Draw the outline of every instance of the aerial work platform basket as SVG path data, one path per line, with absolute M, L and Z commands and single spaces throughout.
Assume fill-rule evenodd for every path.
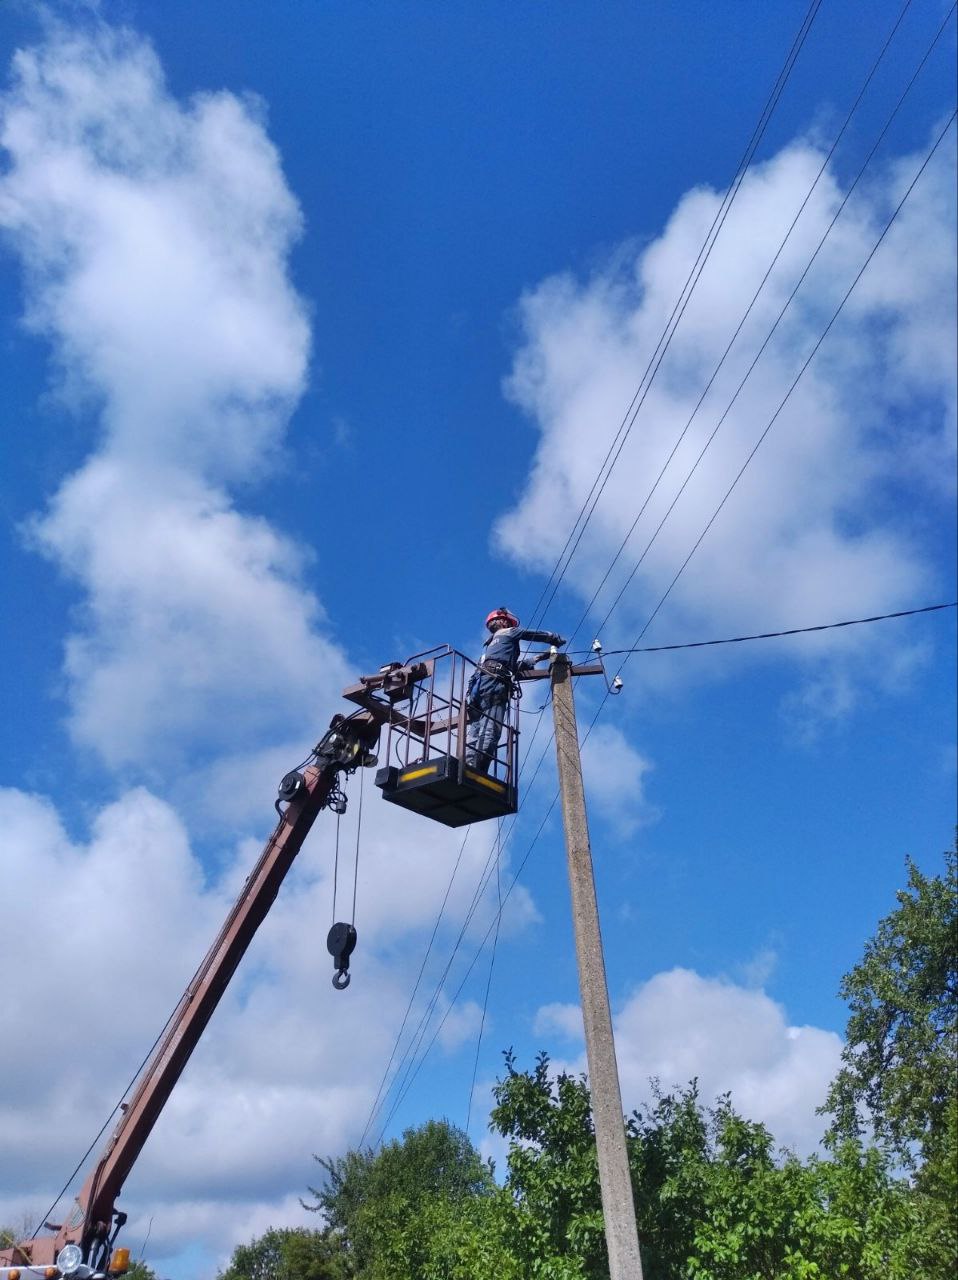
M 388 801 L 453 828 L 517 812 L 517 770 L 518 712 L 515 698 L 506 698 L 500 738 L 486 769 L 467 763 L 469 714 L 466 691 L 477 664 L 448 645 L 413 656 L 405 664 L 391 663 L 343 692 L 345 697 L 370 711 L 384 726 L 380 746 L 382 764 L 375 781 Z

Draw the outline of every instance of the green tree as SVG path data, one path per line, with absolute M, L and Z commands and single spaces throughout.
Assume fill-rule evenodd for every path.
M 739 1117 L 727 1097 L 705 1109 L 694 1086 L 657 1097 L 651 1106 L 633 1114 L 626 1127 L 646 1280 L 807 1280 L 811 1277 L 847 1277 L 851 1280 L 910 1280 L 922 1274 L 922 1210 L 903 1183 L 895 1180 L 883 1153 L 849 1139 L 825 1159 L 802 1161 L 787 1153 L 776 1155 L 772 1135 L 762 1126 Z M 506 1077 L 497 1085 L 493 1124 L 511 1140 L 506 1185 L 514 1206 L 504 1234 L 521 1274 L 551 1280 L 605 1280 L 608 1276 L 588 1090 L 584 1079 L 550 1075 L 548 1059 L 541 1054 L 532 1073 L 518 1072 L 508 1056 Z
M 874 936 L 866 943 L 863 958 L 844 978 L 840 989 L 850 1008 L 842 1066 L 823 1109 L 833 1115 L 831 1140 L 856 1137 L 869 1125 L 876 1139 L 905 1169 L 912 1171 L 916 1193 L 925 1200 L 929 1254 L 940 1257 L 940 1270 L 927 1270 L 924 1275 L 948 1274 L 958 1254 L 958 845 L 945 854 L 944 874 L 927 877 L 908 859 L 908 885 L 897 893 L 898 907 L 880 922 Z
M 862 960 L 845 977 L 839 990 L 850 1006 L 842 1068 L 832 1087 L 825 1109 L 834 1115 L 833 1132 L 838 1136 L 856 1136 L 862 1131 L 862 1107 L 876 1137 L 908 1168 L 927 1169 L 929 1177 L 941 1176 L 943 1163 L 951 1167 L 958 1089 L 958 846 L 945 855 L 945 874 L 928 878 L 908 859 L 908 888 L 897 893 L 898 907 L 880 922 L 874 937 L 867 942 Z
M 332 1232 L 301 1229 L 271 1229 L 262 1236 L 236 1248 L 225 1271 L 219 1272 L 219 1280 L 345 1280 L 350 1274 L 341 1241 Z
M 148 1264 L 141 1260 L 138 1260 L 133 1263 L 126 1275 L 126 1280 L 158 1280 L 156 1273 Z
M 481 1160 L 466 1134 L 446 1121 L 430 1121 L 420 1127 L 407 1129 L 400 1140 L 393 1140 L 376 1153 L 371 1147 L 336 1158 L 315 1157 L 327 1174 L 325 1186 L 309 1190 L 315 1201 L 305 1207 L 324 1212 L 328 1226 L 344 1238 L 356 1276 L 377 1275 L 371 1268 L 405 1237 L 410 1248 L 419 1237 L 411 1228 L 425 1206 L 439 1200 L 452 1207 L 493 1190 L 494 1184 L 490 1167 Z

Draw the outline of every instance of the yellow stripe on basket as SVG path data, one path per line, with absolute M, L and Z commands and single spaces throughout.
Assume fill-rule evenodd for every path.
M 464 772 L 466 777 L 471 780 L 498 792 L 506 792 L 506 786 L 485 776 L 466 769 Z
M 437 772 L 438 766 L 434 765 L 407 772 L 399 775 L 398 782 L 401 783 L 414 780 Z

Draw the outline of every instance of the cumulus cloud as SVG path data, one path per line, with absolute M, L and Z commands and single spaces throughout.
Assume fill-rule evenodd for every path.
M 645 797 L 644 778 L 654 766 L 634 748 L 619 729 L 613 726 L 598 724 L 591 732 L 582 750 L 582 766 L 590 807 L 612 824 L 618 835 L 624 838 L 632 834 L 639 826 L 653 821 L 658 814 Z
M 63 656 L 70 728 L 78 746 L 95 750 L 107 766 L 148 780 L 93 815 L 84 833 L 71 832 L 48 799 L 15 790 L 0 792 L 0 829 L 5 833 L 0 899 L 48 922 L 50 930 L 7 929 L 0 945 L 5 1019 L 26 1031 L 1 1048 L 0 1157 L 18 1189 L 0 1194 L 0 1221 L 47 1207 L 54 1172 L 86 1147 L 181 993 L 255 860 L 276 779 L 302 757 L 352 673 L 306 580 L 309 554 L 276 527 L 239 506 L 266 469 L 306 383 L 310 338 L 305 305 L 290 283 L 287 259 L 303 223 L 256 102 L 226 92 L 174 99 L 151 47 L 136 35 L 93 24 L 83 34 L 53 25 L 44 43 L 15 55 L 10 85 L 0 99 L 0 228 L 24 269 L 27 324 L 52 346 L 61 394 L 92 424 L 87 457 L 24 528 L 27 545 L 49 557 L 80 589 Z M 151 1254 L 162 1258 L 192 1242 L 220 1254 L 265 1225 L 292 1221 L 288 1207 L 315 1174 L 312 1152 L 333 1153 L 358 1140 L 463 837 L 366 797 L 358 881 L 358 945 L 348 999 L 333 991 L 326 937 L 331 915 L 334 824 L 322 816 L 155 1129 L 123 1193 L 127 1207 L 152 1206 Z M 416 1025 L 492 848 L 492 830 L 467 841 L 412 1019 Z M 343 828 L 337 917 L 350 920 L 359 797 L 356 779 Z M 455 1053 L 475 1030 L 477 1008 L 468 1003 L 442 1029 L 445 1052 Z M 482 897 L 466 942 L 473 951 L 493 912 L 494 882 Z M 193 841 L 216 820 L 217 871 L 211 874 Z M 535 912 L 521 888 L 510 899 L 508 928 L 519 929 Z M 134 1214 L 126 1234 L 142 1240 L 149 1222 Z M 224 849 L 224 820 L 244 836 Z
M 192 1239 L 223 1253 L 248 1235 L 248 1222 L 286 1223 L 285 1205 L 317 1175 L 311 1155 L 335 1153 L 358 1141 L 461 843 L 463 834 L 420 824 L 414 840 L 385 826 L 380 807 L 366 812 L 356 917 L 360 937 L 348 998 L 333 990 L 326 936 L 331 914 L 334 826 L 325 816 L 317 825 L 159 1120 L 123 1192 L 123 1205 L 133 1214 L 127 1237 L 141 1239 L 152 1213 L 151 1256 L 164 1257 Z M 0 901 L 43 909 L 42 938 L 33 927 L 6 929 L 0 939 L 0 972 L 17 977 L 5 983 L 4 1018 L 25 1034 L 6 1037 L 0 1049 L 0 1163 L 15 1175 L 0 1194 L 0 1221 L 46 1209 L 56 1173 L 83 1151 L 115 1103 L 215 935 L 259 848 L 255 841 L 243 840 L 215 879 L 209 879 L 178 815 L 167 802 L 138 787 L 94 815 L 84 839 L 69 835 L 49 800 L 14 789 L 0 789 L 0 828 L 5 836 L 0 875 Z M 467 841 L 429 966 L 410 1017 L 408 1040 L 433 992 L 495 836 L 476 831 Z M 482 1012 L 474 1000 L 453 1006 L 439 1036 L 442 1051 L 469 1054 Z M 441 997 L 423 1043 L 429 1042 L 493 911 L 491 888 Z M 352 918 L 352 843 L 358 798 L 355 794 L 342 831 L 338 918 Z
M 86 35 L 55 26 L 45 44 L 15 54 L 11 84 L 0 102 L 0 138 L 8 163 L 0 185 L 0 226 L 24 267 L 27 324 L 53 346 L 65 395 L 95 413 L 100 429 L 86 464 L 66 479 L 28 529 L 29 539 L 81 587 L 84 602 L 65 648 L 70 727 L 77 743 L 94 749 L 112 766 L 139 765 L 185 749 L 225 748 L 235 736 L 312 730 L 315 707 L 347 674 L 341 653 L 322 633 L 322 608 L 303 583 L 304 553 L 264 521 L 236 510 L 231 487 L 260 477 L 305 386 L 310 342 L 305 305 L 290 283 L 287 258 L 303 222 L 255 102 L 229 93 L 199 94 L 183 104 L 170 95 L 153 49 L 133 34 L 96 25 Z
M 934 551 L 912 518 L 915 499 L 934 504 L 953 483 L 955 403 L 955 198 L 953 148 L 945 144 L 925 172 L 840 318 L 667 602 L 667 639 L 706 637 L 755 625 L 770 629 L 905 607 L 935 591 Z M 813 144 L 799 141 L 748 173 L 565 579 L 587 602 L 632 524 L 684 426 L 692 423 L 592 612 L 595 626 L 650 545 L 602 640 L 631 642 L 702 531 L 868 253 L 919 161 L 914 156 L 896 159 L 853 195 L 776 333 L 656 539 L 651 539 L 846 194 L 836 174 L 827 168 L 700 410 L 692 416 L 698 399 L 825 158 Z M 527 292 L 518 308 L 521 339 L 505 391 L 535 425 L 539 439 L 528 483 L 516 506 L 497 521 L 496 545 L 525 566 L 551 569 L 567 538 L 570 515 L 583 505 L 723 196 L 703 186 L 683 196 L 661 234 L 642 247 L 623 246 L 588 279 L 557 275 Z M 874 628 L 795 640 L 774 652 L 798 658 L 819 686 L 806 705 L 836 717 L 852 706 L 865 652 L 876 675 L 901 662 L 902 638 Z M 725 652 L 704 656 L 695 671 L 711 672 L 741 658 Z M 675 678 L 677 667 L 660 660 L 641 679 Z
M 655 975 L 630 995 L 614 1017 L 617 1056 L 624 1107 L 628 1111 L 652 1099 L 651 1079 L 666 1089 L 697 1079 L 706 1101 L 730 1090 L 733 1103 L 747 1118 L 764 1122 L 779 1143 L 806 1155 L 815 1149 L 825 1128 L 816 1113 L 839 1066 L 843 1041 L 835 1033 L 811 1026 L 789 1026 L 784 1009 L 763 991 L 678 968 Z M 565 1037 L 581 1030 L 581 1014 L 577 1005 L 551 1005 L 541 1008 L 535 1023 L 538 1032 L 558 1031 Z M 585 1070 L 584 1054 L 579 1060 L 564 1065 L 574 1071 Z

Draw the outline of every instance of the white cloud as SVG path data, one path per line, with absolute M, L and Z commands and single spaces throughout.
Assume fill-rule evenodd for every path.
M 267 469 L 305 384 L 310 343 L 305 305 L 290 284 L 286 262 L 302 221 L 255 102 L 226 93 L 200 94 L 183 105 L 170 96 L 153 50 L 135 35 L 99 26 L 83 36 L 55 26 L 46 43 L 15 55 L 13 82 L 0 103 L 7 167 L 0 184 L 0 225 L 24 265 L 28 324 L 52 343 L 67 394 L 100 415 L 96 449 L 29 527 L 30 540 L 81 586 L 85 602 L 65 649 L 70 728 L 78 744 L 96 749 L 109 765 L 155 765 L 180 751 L 227 750 L 237 736 L 259 740 L 314 732 L 316 707 L 345 681 L 346 667 L 339 649 L 322 636 L 322 610 L 304 583 L 305 554 L 265 522 L 235 510 L 229 486 L 258 478 Z
M 122 1203 L 133 1215 L 125 1236 L 134 1243 L 146 1233 L 146 1205 L 154 1218 L 150 1255 L 160 1259 L 192 1240 L 222 1251 L 249 1236 L 248 1222 L 287 1224 L 286 1208 L 318 1176 L 311 1155 L 337 1153 L 359 1139 L 463 836 L 429 823 L 399 832 L 382 805 L 366 807 L 357 912 L 359 937 L 348 995 L 333 991 L 326 935 L 331 916 L 333 816 L 322 815 L 148 1141 L 124 1190 Z M 0 971 L 16 977 L 5 984 L 4 1018 L 24 1034 L 5 1037 L 0 1050 L 0 1163 L 8 1173 L 0 1199 L 0 1220 L 14 1221 L 21 1210 L 44 1211 L 58 1174 L 92 1139 L 202 958 L 259 849 L 252 839 L 239 843 L 216 880 L 208 881 L 178 816 L 168 804 L 142 788 L 132 790 L 94 816 L 86 839 L 69 836 L 49 800 L 11 789 L 0 790 L 0 828 L 4 833 L 0 901 L 20 905 L 27 923 L 0 936 Z M 493 832 L 471 832 L 409 1025 L 407 1040 L 433 990 L 491 847 Z M 482 1011 L 473 999 L 454 1006 L 438 1038 L 445 1053 L 473 1044 Z M 450 976 L 423 1043 L 429 1042 L 492 913 L 493 886 Z M 341 834 L 339 918 L 350 919 L 356 786 Z
M 579 1005 L 559 1002 L 553 1002 L 540 1007 L 536 1013 L 533 1026 L 534 1034 L 539 1035 L 557 1034 L 568 1039 L 581 1039 L 583 1034 L 582 1013 Z
M 134 35 L 96 26 L 84 36 L 54 26 L 44 44 L 15 58 L 12 85 L 0 99 L 0 137 L 7 161 L 0 183 L 0 224 L 25 271 L 28 324 L 52 344 L 64 396 L 98 424 L 83 465 L 64 480 L 25 532 L 81 589 L 65 651 L 69 722 L 76 743 L 153 787 L 129 791 L 93 817 L 88 834 L 69 833 L 48 799 L 0 791 L 0 827 L 5 837 L 0 898 L 45 927 L 4 930 L 0 968 L 16 977 L 3 1012 L 26 1035 L 6 1038 L 1 1053 L 0 1158 L 18 1190 L 0 1197 L 0 1221 L 47 1205 L 55 1171 L 85 1148 L 176 1002 L 256 857 L 278 777 L 305 754 L 354 671 L 327 634 L 322 607 L 305 585 L 309 555 L 266 521 L 239 509 L 235 498 L 267 470 L 308 376 L 309 333 L 305 305 L 291 286 L 286 264 L 302 221 L 255 102 L 224 93 L 174 100 L 150 46 Z M 191 1242 L 221 1252 L 270 1223 L 288 1223 L 290 1204 L 317 1173 L 311 1154 L 337 1152 L 358 1139 L 463 836 L 383 804 L 367 779 L 356 920 L 360 936 L 348 996 L 333 991 L 326 937 L 331 917 L 334 822 L 324 814 L 236 975 L 123 1191 L 125 1206 L 152 1206 L 151 1256 L 161 1258 Z M 412 1019 L 418 1021 L 489 854 L 493 831 L 470 835 Z M 338 917 L 350 919 L 358 795 L 355 781 L 342 829 Z M 475 1030 L 476 1006 L 467 1003 L 442 1029 L 451 1053 Z M 210 880 L 190 840 L 216 822 L 218 874 Z M 494 882 L 480 901 L 463 953 L 470 955 L 493 915 Z M 510 899 L 507 927 L 519 930 L 535 913 L 526 890 Z M 146 1215 L 135 1214 L 126 1231 L 134 1242 L 147 1233 Z M 244 837 L 224 848 L 223 826 Z M 445 997 L 462 975 L 454 966 Z
M 944 146 L 924 174 L 848 306 L 675 588 L 649 642 L 800 625 L 905 607 L 935 592 L 935 569 L 911 514 L 916 500 L 934 504 L 954 482 L 955 208 L 953 158 Z M 498 546 L 522 564 L 550 570 L 568 535 L 569 517 L 582 506 L 722 197 L 701 187 L 683 197 L 661 235 L 643 248 L 622 247 L 589 280 L 555 276 L 526 293 L 520 304 L 521 341 L 506 388 L 540 433 L 525 493 L 495 527 Z M 799 141 L 748 174 L 566 578 L 575 591 L 588 601 L 646 497 L 823 160 L 816 147 Z M 770 345 L 644 561 L 603 637 L 607 648 L 632 639 L 700 534 L 864 259 L 917 160 L 906 156 L 855 193 Z M 654 532 L 844 196 L 838 179 L 826 171 L 760 298 L 600 598 L 590 626 L 596 625 Z M 810 713 L 835 716 L 850 708 L 864 667 L 879 680 L 911 642 L 874 626 L 779 642 L 773 654 L 796 657 L 820 688 L 806 699 Z M 702 654 L 684 678 L 713 674 L 742 657 L 725 650 Z M 675 680 L 680 669 L 663 657 L 641 668 L 641 680 Z
M 654 767 L 649 760 L 634 749 L 621 731 L 613 726 L 599 724 L 591 732 L 582 750 L 582 766 L 590 807 L 612 823 L 621 837 L 628 837 L 639 826 L 655 820 L 657 813 L 646 799 L 644 785 L 646 775 Z
M 746 1117 L 766 1124 L 778 1142 L 805 1155 L 815 1149 L 824 1131 L 823 1119 L 815 1114 L 839 1066 L 842 1041 L 835 1033 L 811 1026 L 789 1026 L 783 1008 L 762 991 L 677 968 L 654 976 L 631 994 L 614 1017 L 617 1056 L 624 1106 L 627 1112 L 652 1099 L 651 1079 L 667 1090 L 697 1078 L 703 1099 L 707 1102 L 730 1090 L 734 1106 Z M 577 1016 L 581 1036 L 581 1016 L 576 1006 L 552 1006 L 541 1008 L 535 1029 L 546 1033 L 552 1025 L 567 1036 L 574 1028 L 573 1010 Z M 585 1070 L 584 1056 L 576 1062 L 553 1065 L 576 1071 Z

